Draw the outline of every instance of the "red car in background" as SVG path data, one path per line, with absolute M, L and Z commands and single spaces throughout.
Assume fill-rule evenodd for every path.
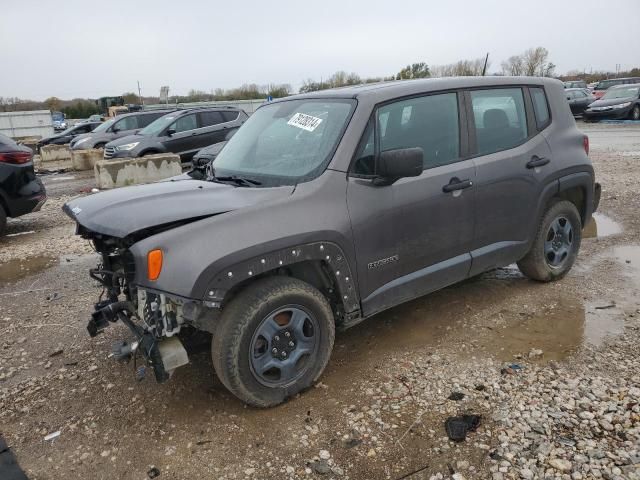
M 627 78 L 621 78 L 601 80 L 595 87 L 592 93 L 597 98 L 595 99 L 600 99 L 605 93 L 607 89 L 613 86 L 631 84 L 635 84 L 640 83 L 640 77 L 629 77 Z

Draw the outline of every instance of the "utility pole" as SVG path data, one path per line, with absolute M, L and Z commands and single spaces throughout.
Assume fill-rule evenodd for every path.
M 138 90 L 139 94 L 139 101 L 141 106 L 144 106 L 144 102 L 141 95 L 141 89 L 139 81 L 137 81 Z

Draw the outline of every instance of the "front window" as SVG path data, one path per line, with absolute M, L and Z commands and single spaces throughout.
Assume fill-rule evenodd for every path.
M 107 131 L 115 122 L 115 119 L 111 119 L 103 123 L 96 128 L 93 132 L 96 133 Z
M 144 128 L 137 133 L 141 135 L 157 136 L 172 124 L 176 119 L 178 115 L 174 113 L 170 113 L 159 118 L 152 122 Z
M 265 106 L 256 111 L 237 132 L 217 157 L 213 165 L 216 177 L 231 176 L 235 175 L 255 179 L 266 185 L 290 185 L 315 177 L 324 170 L 347 124 L 355 105 L 355 100 L 330 99 L 301 99 L 281 102 Z
M 640 87 L 625 87 L 623 88 L 616 88 L 607 90 L 607 91 L 602 98 L 605 99 L 612 99 L 625 98 L 636 97 L 638 96 Z

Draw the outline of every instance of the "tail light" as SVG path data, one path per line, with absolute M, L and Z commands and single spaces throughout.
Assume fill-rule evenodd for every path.
M 589 137 L 585 135 L 584 137 L 583 135 L 583 147 L 585 151 L 586 154 L 589 155 Z
M 25 152 L 20 151 L 16 152 L 3 152 L 5 153 L 0 152 L 0 163 L 18 164 L 22 164 L 27 163 L 31 160 L 32 156 L 31 152 Z

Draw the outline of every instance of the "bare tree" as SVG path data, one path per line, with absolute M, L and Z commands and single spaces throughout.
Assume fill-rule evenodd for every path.
M 459 76 L 482 76 L 485 58 L 478 58 L 469 60 L 467 59 L 461 60 L 455 63 L 445 65 L 441 65 L 432 67 L 432 76 L 436 77 Z M 487 67 L 488 69 L 489 64 L 488 62 Z
M 524 70 L 523 59 L 522 55 L 516 55 L 509 57 L 506 61 L 502 62 L 502 70 L 505 75 L 518 76 L 523 75 Z
M 506 61 L 502 63 L 502 70 L 506 75 L 521 76 L 519 75 L 534 76 L 550 76 L 554 75 L 555 65 L 548 60 L 549 54 L 548 50 L 543 47 L 537 47 L 526 50 L 523 54 L 511 56 Z

